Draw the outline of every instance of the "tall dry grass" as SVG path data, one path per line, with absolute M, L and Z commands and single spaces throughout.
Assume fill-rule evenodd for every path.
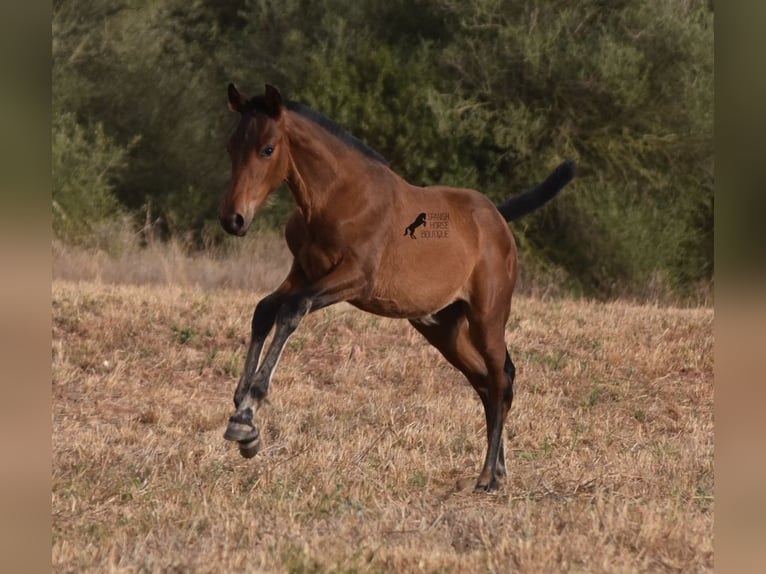
M 267 231 L 253 233 L 244 238 L 226 240 L 219 246 L 202 251 L 194 250 L 180 238 L 167 242 L 151 241 L 144 247 L 134 238 L 121 238 L 119 247 L 111 250 L 79 248 L 55 240 L 52 246 L 53 278 L 74 281 L 86 281 L 107 284 L 157 285 L 176 285 L 206 288 L 245 289 L 258 292 L 273 289 L 286 276 L 290 266 L 291 256 L 281 234 Z
M 475 495 L 470 488 L 480 469 L 485 448 L 484 421 L 479 401 L 466 382 L 404 322 L 373 317 L 341 304 L 308 317 L 288 344 L 272 385 L 271 404 L 258 413 L 265 446 L 255 459 L 245 460 L 221 437 L 232 408 L 231 394 L 244 360 L 251 314 L 258 297 L 279 282 L 287 262 L 272 245 L 261 254 L 256 239 L 241 254 L 191 261 L 185 253 L 157 252 L 154 259 L 92 260 L 67 250 L 54 254 L 53 315 L 53 570 L 59 572 L 105 571 L 262 572 L 692 572 L 712 570 L 713 476 L 712 310 L 516 297 L 507 336 L 518 370 L 517 394 L 507 427 L 509 478 L 497 495 Z M 261 261 L 245 272 L 239 259 Z

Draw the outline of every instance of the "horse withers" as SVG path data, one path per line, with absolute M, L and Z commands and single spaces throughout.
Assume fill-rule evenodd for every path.
M 506 475 L 503 426 L 512 403 L 515 367 L 506 348 L 504 335 L 517 275 L 517 249 L 507 222 L 531 212 L 553 198 L 574 176 L 574 161 L 564 161 L 544 182 L 496 206 L 478 191 L 440 186 L 415 187 L 397 175 L 380 155 L 321 114 L 301 104 L 284 100 L 277 89 L 267 85 L 264 94 L 247 99 L 230 83 L 227 102 L 240 119 L 226 146 L 231 159 L 231 179 L 220 209 L 220 222 L 228 233 L 243 236 L 268 195 L 286 181 L 296 206 L 286 225 L 285 236 L 294 261 L 284 282 L 256 305 L 245 366 L 234 393 L 235 413 L 230 417 L 224 438 L 238 442 L 242 456 L 253 457 L 261 445 L 253 414 L 268 393 L 270 382 L 286 341 L 308 313 L 344 301 L 373 314 L 406 319 L 464 375 L 480 397 L 486 416 L 487 452 L 475 489 L 493 491 Z M 275 334 L 262 358 L 264 342 L 273 328 Z

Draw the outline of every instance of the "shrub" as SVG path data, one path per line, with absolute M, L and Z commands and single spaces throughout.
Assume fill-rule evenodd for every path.
M 52 140 L 52 170 L 53 180 L 52 199 L 54 236 L 66 242 L 88 247 L 93 246 L 108 247 L 110 237 L 115 238 L 114 229 L 120 229 L 124 227 L 127 214 L 115 196 L 114 185 L 127 167 L 127 149 L 119 146 L 105 134 L 103 125 L 99 123 L 89 130 L 78 124 L 73 113 L 64 113 L 54 118 Z

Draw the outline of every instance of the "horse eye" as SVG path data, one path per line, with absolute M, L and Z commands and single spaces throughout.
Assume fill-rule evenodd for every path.
M 271 156 L 274 150 L 274 146 L 268 145 L 260 152 L 263 157 L 267 157 Z

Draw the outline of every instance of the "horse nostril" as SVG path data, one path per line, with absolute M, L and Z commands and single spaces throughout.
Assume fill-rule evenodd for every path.
M 225 217 L 221 217 L 221 223 L 225 230 L 229 233 L 234 234 L 238 234 L 242 229 L 245 223 L 244 218 L 241 214 L 237 213 L 233 213 Z

